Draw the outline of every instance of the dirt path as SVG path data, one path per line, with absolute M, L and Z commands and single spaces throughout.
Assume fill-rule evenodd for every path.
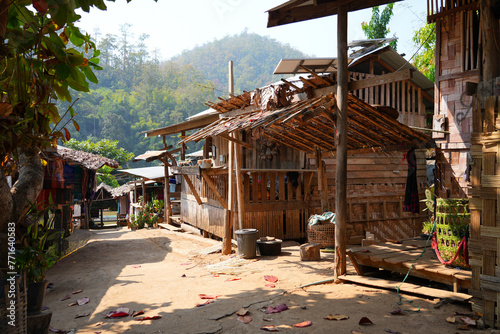
M 53 311 L 52 328 L 64 330 L 75 329 L 77 333 L 259 333 L 264 325 L 280 326 L 280 332 L 313 333 L 350 333 L 354 330 L 364 333 L 455 333 L 460 322 L 451 325 L 444 320 L 455 312 L 470 313 L 470 306 L 447 304 L 437 309 L 433 308 L 437 301 L 407 296 L 413 304 L 397 305 L 398 297 L 395 292 L 350 284 L 327 284 L 298 289 L 301 285 L 330 278 L 332 274 L 332 255 L 322 253 L 322 262 L 300 262 L 298 243 L 291 242 L 283 244 L 281 256 L 275 257 L 262 257 L 257 261 L 249 261 L 235 270 L 242 270 L 236 275 L 212 275 L 206 265 L 220 263 L 225 260 L 238 261 L 236 257 L 225 257 L 218 254 L 200 255 L 195 252 L 219 244 L 215 241 L 191 235 L 155 229 L 134 231 L 120 228 L 100 231 L 76 231 L 75 239 L 88 240 L 86 245 L 63 259 L 47 273 L 47 280 L 56 287 L 47 291 L 45 305 Z M 126 307 L 133 311 L 145 311 L 144 317 L 160 315 L 162 319 L 139 321 L 135 318 L 107 319 L 105 315 L 119 307 Z M 248 308 L 252 321 L 246 325 L 238 321 L 235 312 L 243 307 Z M 195 305 L 206 301 L 199 298 L 199 294 L 220 295 L 214 303 L 201 307 Z M 266 314 L 260 310 L 285 303 L 289 309 L 280 313 Z M 274 288 L 266 286 L 264 275 L 275 275 L 279 280 Z M 347 315 L 349 319 L 341 321 L 331 321 L 322 319 L 329 314 Z M 88 296 L 90 303 L 80 306 L 67 306 L 72 302 Z M 290 326 L 304 321 L 312 321 L 312 326 L 305 328 L 291 328 Z M 358 321 L 367 316 L 375 325 L 361 326 Z M 406 315 L 391 315 L 390 312 L 402 308 Z M 67 294 L 82 289 L 82 292 L 62 301 Z M 465 333 L 489 333 L 489 330 L 473 330 Z M 85 313 L 89 316 L 74 318 Z M 236 277 L 240 280 L 227 280 Z

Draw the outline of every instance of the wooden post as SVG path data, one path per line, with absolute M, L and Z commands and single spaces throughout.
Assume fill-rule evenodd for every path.
M 146 200 L 146 194 L 145 179 L 143 178 L 141 183 L 142 189 L 142 200 L 141 205 L 144 209 L 144 207 Z
M 318 177 L 318 190 L 320 191 L 321 205 L 321 209 L 322 213 L 326 211 L 328 211 L 328 198 L 327 189 L 326 184 L 327 186 L 325 170 L 323 167 L 323 163 L 321 151 L 319 148 L 316 148 L 315 155 L 315 161 L 317 169 Z
M 183 143 L 182 142 L 180 156 L 180 160 L 185 160 L 186 149 L 186 145 Z M 181 134 L 182 138 L 184 138 L 186 134 L 185 135 L 185 131 L 182 131 Z
M 233 219 L 233 207 L 234 191 L 233 186 L 234 182 L 233 165 L 233 142 L 230 140 L 228 140 L 228 165 L 227 163 L 228 171 L 228 210 L 225 210 L 224 231 L 223 241 L 222 246 L 222 254 L 225 255 L 231 254 L 231 246 Z M 230 60 L 228 65 L 229 71 L 229 91 L 232 95 L 234 93 L 233 74 L 233 62 Z
M 498 62 L 498 56 L 500 53 L 499 40 L 498 42 L 499 32 L 498 20 L 494 16 L 492 9 L 495 1 L 491 0 L 482 0 L 480 3 L 480 9 L 481 17 L 480 22 L 482 34 L 482 46 L 483 50 L 482 54 L 482 81 L 490 81 L 500 75 L 500 65 Z
M 245 207 L 244 198 L 243 179 L 241 174 L 242 162 L 242 155 L 241 151 L 243 147 L 237 143 L 234 146 L 236 181 L 236 188 L 238 211 L 238 228 L 241 229 L 245 228 L 244 220 L 245 218 Z M 238 140 L 240 140 L 238 133 L 233 133 L 234 137 Z
M 347 188 L 347 109 L 348 87 L 347 29 L 348 17 L 348 8 L 345 4 L 338 7 L 338 36 L 337 40 L 338 60 L 337 107 L 336 155 L 336 188 L 335 209 L 336 213 L 335 242 L 335 273 L 334 277 L 337 282 L 340 276 L 346 273 L 346 236 L 347 202 L 346 198 Z
M 164 222 L 168 224 L 169 222 L 170 224 L 171 210 L 170 193 L 169 174 L 169 170 L 167 161 L 167 157 L 162 161 L 164 165 Z

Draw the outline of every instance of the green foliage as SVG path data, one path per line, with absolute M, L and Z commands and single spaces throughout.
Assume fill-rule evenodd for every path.
M 159 200 L 155 199 L 144 204 L 144 207 L 139 210 L 137 214 L 131 216 L 131 221 L 130 225 L 135 228 L 140 229 L 144 228 L 146 226 L 150 227 L 154 227 L 158 221 L 161 215 L 161 211 L 163 210 L 163 201 Z M 139 196 L 138 201 L 142 202 L 143 198 L 142 196 Z
M 228 88 L 228 64 L 231 59 L 234 64 L 234 72 L 235 92 L 240 93 L 244 90 L 249 91 L 279 80 L 282 77 L 271 74 L 282 58 L 304 58 L 308 56 L 289 46 L 281 43 L 273 39 L 244 31 L 238 35 L 228 36 L 216 41 L 207 43 L 203 45 L 182 53 L 171 61 L 180 64 L 188 64 L 200 71 L 204 77 L 212 81 L 215 88 L 219 90 L 218 94 L 227 94 Z
M 432 24 L 427 24 L 414 32 L 412 40 L 415 46 L 419 47 L 419 50 L 413 58 L 412 64 L 421 72 L 428 78 L 433 82 L 435 81 L 435 52 L 436 40 L 435 23 L 430 23 Z
M 120 165 L 124 165 L 134 158 L 134 153 L 128 152 L 123 148 L 118 148 L 118 141 L 112 141 L 108 139 L 102 139 L 98 141 L 92 139 L 88 139 L 84 141 L 78 141 L 74 139 L 71 139 L 64 144 L 69 148 L 99 155 L 117 161 Z
M 2 69 L 0 76 L 0 93 L 2 97 L 0 104 L 0 150 L 5 155 L 34 147 L 46 148 L 60 139 L 70 139 L 70 134 L 66 123 L 62 124 L 56 100 L 72 102 L 71 89 L 83 92 L 89 91 L 89 82 L 98 83 L 93 70 L 100 69 L 97 58 L 99 54 L 89 36 L 81 32 L 74 24 L 80 17 L 74 10 L 79 9 L 88 12 L 91 7 L 106 10 L 103 0 L 70 1 L 48 0 L 29 1 L 15 0 L 1 3 L 0 8 L 0 15 L 8 15 L 6 27 L 1 23 L 0 31 L 5 31 L 1 50 L 0 65 Z M 67 112 L 71 121 L 75 111 L 69 106 Z M 76 121 L 73 125 L 78 128 Z
M 79 141 L 107 139 L 114 141 L 118 140 L 119 146 L 138 155 L 148 150 L 159 149 L 164 145 L 158 138 L 146 138 L 141 132 L 163 127 L 185 121 L 188 117 L 207 109 L 205 102 L 217 100 L 218 96 L 227 96 L 227 93 L 215 90 L 215 87 L 226 92 L 228 60 L 233 60 L 235 64 L 235 78 L 237 91 L 254 89 L 278 80 L 271 74 L 281 58 L 297 58 L 305 55 L 272 39 L 249 33 L 226 37 L 185 52 L 171 61 L 160 63 L 146 47 L 147 36 L 140 35 L 138 41 L 134 41 L 130 25 L 125 25 L 117 35 L 106 35 L 101 40 L 96 42 L 101 52 L 101 65 L 104 69 L 98 72 L 99 86 L 91 85 L 89 93 L 73 92 L 78 101 L 73 105 L 76 113 L 75 118 L 80 126 L 80 132 L 72 136 Z M 167 145 L 176 145 L 179 140 L 177 136 L 166 137 Z M 201 148 L 200 143 L 187 149 L 194 150 Z M 127 61 L 122 57 L 127 54 Z
M 38 282 L 43 281 L 46 271 L 56 263 L 59 258 L 57 254 L 57 245 L 56 240 L 62 237 L 63 231 L 54 231 L 54 220 L 55 216 L 54 209 L 50 206 L 42 210 L 38 210 L 33 204 L 31 210 L 27 213 L 28 220 L 32 222 L 28 227 L 26 232 L 21 239 L 21 247 L 17 252 L 15 262 L 16 269 L 22 272 L 26 272 L 28 281 L 31 282 Z M 44 221 L 44 216 L 49 216 L 47 222 Z
M 371 19 L 369 23 L 362 22 L 361 26 L 364 33 L 367 38 L 370 39 L 385 38 L 389 34 L 390 30 L 388 27 L 388 25 L 394 13 L 393 12 L 394 3 L 390 3 L 383 9 L 381 14 L 380 11 L 379 6 L 372 7 L 372 15 Z M 394 49 L 397 50 L 397 41 L 393 41 L 388 44 Z
M 105 183 L 106 184 L 114 188 L 116 188 L 120 186 L 119 182 L 117 181 L 115 176 L 111 173 L 115 170 L 111 167 L 107 166 L 102 166 L 97 172 L 97 184 Z

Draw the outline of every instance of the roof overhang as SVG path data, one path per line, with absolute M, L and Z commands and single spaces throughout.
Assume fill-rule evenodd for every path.
M 152 166 L 154 167 L 137 168 L 118 170 L 120 172 L 126 173 L 134 176 L 143 178 L 149 180 L 154 180 L 163 179 L 165 176 L 165 171 L 164 166 Z
M 193 118 L 184 122 L 172 125 L 165 127 L 143 132 L 141 132 L 145 134 L 145 137 L 164 136 L 168 135 L 177 134 L 182 132 L 201 128 L 215 121 L 219 118 L 219 113 L 208 113 L 199 117 Z
M 324 17 L 338 14 L 338 7 L 341 5 L 347 5 L 348 11 L 350 12 L 364 9 L 399 1 L 402 0 L 291 0 L 269 10 L 268 11 L 268 22 L 267 27 L 272 27 Z

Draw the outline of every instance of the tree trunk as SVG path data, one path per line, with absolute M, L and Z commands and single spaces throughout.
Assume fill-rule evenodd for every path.
M 36 203 L 37 198 L 43 186 L 43 168 L 38 148 L 33 148 L 19 154 L 19 178 L 10 190 L 2 168 L 0 166 L 0 208 L 2 208 L 2 214 L 0 214 L 0 244 L 5 245 L 8 223 L 13 222 L 18 223 L 30 208 L 31 203 Z M 0 252 L 0 267 L 6 267 L 7 253 L 7 247 L 1 247 Z

